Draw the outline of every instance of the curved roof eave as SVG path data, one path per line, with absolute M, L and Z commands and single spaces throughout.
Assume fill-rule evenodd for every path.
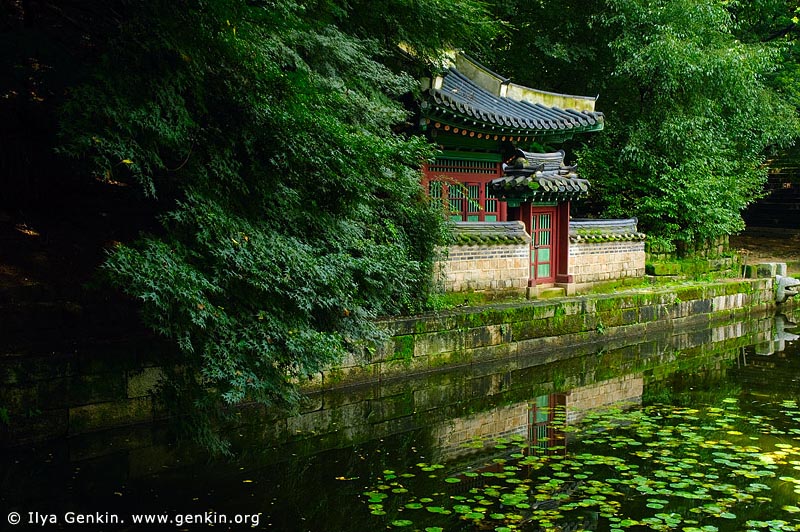
M 593 109 L 597 97 L 577 96 L 540 91 L 512 83 L 463 54 L 456 54 L 448 70 L 435 79 L 428 90 L 428 105 L 423 104 L 423 113 L 426 117 L 456 127 L 479 131 L 532 136 L 557 133 L 570 134 L 603 130 L 604 124 L 604 114 Z M 531 97 L 535 93 L 540 96 Z

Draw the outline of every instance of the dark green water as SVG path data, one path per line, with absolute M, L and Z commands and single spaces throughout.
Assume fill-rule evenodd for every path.
M 301 417 L 257 423 L 234 435 L 241 455 L 233 464 L 209 461 L 198 451 L 170 440 L 169 434 L 147 428 L 98 434 L 7 452 L 1 459 L 0 525 L 1 529 L 144 530 L 230 530 L 263 529 L 296 531 L 648 530 L 715 531 L 800 529 L 800 342 L 791 340 L 797 315 L 777 322 L 770 317 L 687 331 L 666 331 L 657 337 L 575 348 L 572 359 L 550 364 L 546 352 L 450 372 L 314 395 Z M 166 524 L 133 524 L 134 515 L 149 514 L 169 520 Z M 9 512 L 19 512 L 23 524 L 12 527 L 8 522 Z M 98 524 L 72 523 L 82 515 Z

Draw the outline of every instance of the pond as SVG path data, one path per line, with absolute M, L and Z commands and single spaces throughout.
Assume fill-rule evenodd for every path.
M 313 394 L 300 415 L 287 419 L 276 417 L 243 426 L 233 435 L 240 454 L 235 462 L 210 461 L 198 450 L 172 440 L 167 431 L 146 427 L 100 433 L 6 453 L 0 460 L 2 472 L 1 527 L 9 526 L 15 511 L 22 522 L 12 529 L 135 530 L 263 529 L 295 531 L 400 531 L 679 530 L 684 531 L 799 530 L 800 518 L 800 341 L 795 341 L 800 313 L 721 324 L 709 328 L 664 332 L 656 337 L 574 347 L 570 359 L 547 363 L 547 357 L 521 357 L 458 370 Z

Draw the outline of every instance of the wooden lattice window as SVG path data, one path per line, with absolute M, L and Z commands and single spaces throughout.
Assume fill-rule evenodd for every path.
M 480 192 L 481 188 L 479 184 L 466 184 L 465 188 L 467 193 L 468 199 L 466 207 L 466 221 L 480 221 L 481 213 L 482 210 Z
M 433 200 L 437 200 L 442 203 L 442 207 L 444 207 L 445 195 L 445 183 L 441 181 L 430 181 L 428 185 L 428 189 L 429 195 Z
M 484 218 L 485 221 L 497 221 L 499 217 L 499 206 L 498 201 L 490 189 L 490 183 L 486 183 L 485 186 Z
M 472 183 L 450 182 L 431 180 L 428 185 L 429 195 L 434 199 L 441 201 L 443 207 L 452 221 L 497 221 L 499 217 L 499 204 L 497 199 L 489 193 L 488 183 Z
M 469 174 L 496 175 L 498 172 L 498 162 L 475 160 L 466 160 L 454 158 L 442 157 L 438 157 L 433 164 L 430 164 L 428 169 L 430 172 L 448 174 Z
M 466 201 L 465 193 L 463 188 L 457 185 L 448 185 L 448 210 L 450 214 L 450 218 L 455 221 L 464 221 L 464 213 Z

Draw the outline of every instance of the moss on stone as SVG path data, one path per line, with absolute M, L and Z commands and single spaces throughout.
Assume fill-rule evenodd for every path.
M 704 288 L 701 286 L 692 286 L 688 287 L 682 287 L 676 289 L 676 295 L 680 300 L 685 301 L 699 300 L 704 298 Z
M 607 296 L 602 298 L 601 298 L 596 301 L 596 311 L 600 313 L 604 312 L 611 311 L 619 310 L 622 306 L 622 298 L 615 296 Z
M 122 401 L 101 403 L 69 408 L 69 433 L 72 434 L 151 421 L 153 417 L 153 401 L 149 398 L 136 398 Z
M 739 281 L 735 282 L 727 283 L 724 285 L 725 295 L 731 295 L 741 293 L 752 293 L 753 287 L 751 283 L 747 281 Z
M 518 322 L 511 324 L 511 332 L 512 340 L 516 342 L 529 339 L 538 338 L 551 335 L 552 329 L 550 320 L 546 319 L 536 319 L 522 322 Z
M 558 336 L 581 332 L 585 329 L 584 315 L 562 315 L 553 319 L 553 325 L 551 329 L 551 335 Z
M 580 314 L 584 313 L 584 308 L 583 301 L 579 300 L 574 300 L 570 301 L 561 301 L 561 306 L 564 310 L 567 315 L 573 315 Z
M 555 315 L 555 310 L 559 303 L 549 302 L 540 303 L 533 306 L 534 312 L 534 318 L 538 319 L 551 318 Z
M 154 393 L 164 378 L 164 374 L 162 369 L 158 367 L 149 367 L 136 371 L 131 371 L 127 372 L 127 396 L 130 398 L 148 396 Z
M 126 389 L 125 374 L 118 372 L 116 373 L 110 373 L 74 376 L 70 378 L 68 382 L 69 406 L 76 406 L 85 404 L 124 400 L 128 397 Z
M 390 357 L 386 360 L 389 362 L 400 362 L 406 364 L 410 364 L 414 356 L 415 342 L 415 335 L 404 335 L 400 336 L 393 337 L 394 345 L 394 350 Z
M 471 357 L 470 352 L 463 350 L 440 353 L 433 353 L 428 356 L 428 367 L 431 369 L 436 369 L 447 366 L 456 366 L 468 364 L 471 362 Z

